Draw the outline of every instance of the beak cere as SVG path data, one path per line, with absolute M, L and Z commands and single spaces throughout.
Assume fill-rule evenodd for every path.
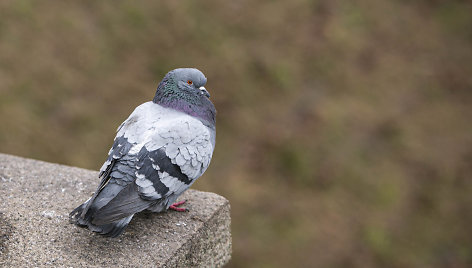
M 209 98 L 210 98 L 210 94 L 209 93 L 206 89 L 206 88 L 202 86 L 203 87 L 199 87 L 200 93 L 204 95 Z

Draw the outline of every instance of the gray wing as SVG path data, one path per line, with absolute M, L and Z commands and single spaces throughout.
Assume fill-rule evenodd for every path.
M 159 120 L 156 124 L 148 123 L 148 128 L 140 126 L 139 134 L 135 131 L 136 127 L 122 128 L 118 134 L 122 134 L 118 140 L 122 139 L 131 144 L 126 154 L 115 160 L 109 157 L 110 164 L 102 166 L 102 174 L 107 174 L 107 170 L 111 170 L 109 184 L 124 184 L 120 191 L 112 197 L 106 204 L 95 212 L 93 223 L 98 225 L 107 224 L 159 204 L 166 209 L 174 199 L 191 186 L 194 181 L 204 173 L 208 166 L 213 152 L 214 144 L 214 131 L 203 125 L 200 121 L 189 116 L 180 114 L 176 116 L 166 115 L 164 120 Z M 129 147 L 128 145 L 116 146 L 119 147 Z M 107 192 L 108 184 L 103 191 Z M 127 158 L 132 160 L 122 161 Z
M 116 136 L 113 145 L 108 154 L 107 159 L 100 170 L 99 177 L 101 181 L 94 194 L 87 203 L 81 214 L 81 218 L 84 219 L 90 218 L 96 211 L 98 209 L 105 205 L 111 198 L 104 198 L 104 196 L 110 196 L 111 188 L 115 191 L 119 191 L 130 182 L 134 180 L 134 171 L 130 171 L 130 167 L 134 166 L 133 159 L 128 154 L 133 144 L 129 143 L 126 138 Z M 105 186 L 109 185 L 110 180 L 113 180 L 119 187 L 108 187 L 104 193 L 103 193 Z M 127 173 L 123 171 L 124 167 L 128 167 Z M 97 199 L 98 194 L 101 194 L 101 198 Z

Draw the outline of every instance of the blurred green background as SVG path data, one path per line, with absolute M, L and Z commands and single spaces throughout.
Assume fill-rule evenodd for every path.
M 468 1 L 419 0 L 415 1 L 342 0 L 288 1 L 213 1 L 206 1 L 0 1 L 0 152 L 97 170 L 104 161 L 117 127 L 137 105 L 152 99 L 158 83 L 167 71 L 179 67 L 197 67 L 208 76 L 207 87 L 217 108 L 217 144 L 211 167 L 193 188 L 217 193 L 229 198 L 232 208 L 233 258 L 228 267 L 472 267 L 472 3 Z

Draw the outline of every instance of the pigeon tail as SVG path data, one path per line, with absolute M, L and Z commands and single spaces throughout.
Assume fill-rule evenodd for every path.
M 70 222 L 78 226 L 83 228 L 88 227 L 92 231 L 108 237 L 116 237 L 123 233 L 126 228 L 134 215 L 134 214 L 111 223 L 106 224 L 102 225 L 98 225 L 92 224 L 92 220 L 91 213 L 87 213 L 84 217 L 81 216 L 83 211 L 87 206 L 88 201 L 87 201 L 75 209 L 69 214 L 69 218 Z

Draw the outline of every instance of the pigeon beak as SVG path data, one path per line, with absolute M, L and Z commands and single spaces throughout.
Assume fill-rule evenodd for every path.
M 208 98 L 210 98 L 210 94 L 209 93 L 206 89 L 206 88 L 202 86 L 203 87 L 199 87 L 200 91 L 200 93 L 204 95 Z

